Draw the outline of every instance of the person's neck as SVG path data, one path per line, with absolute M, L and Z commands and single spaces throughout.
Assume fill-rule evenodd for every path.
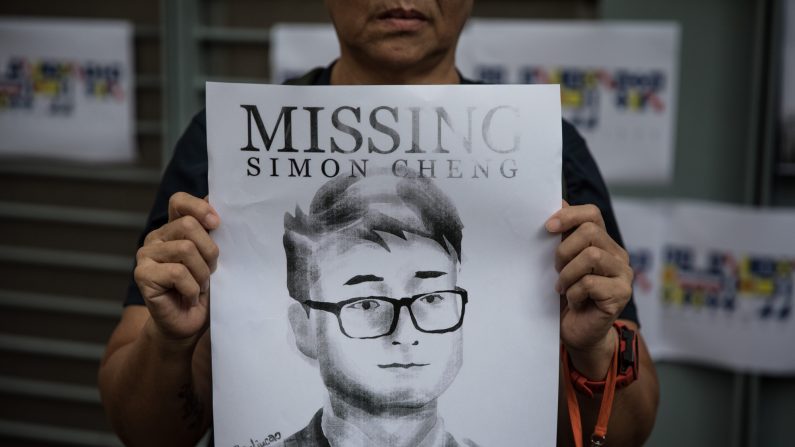
M 362 61 L 350 55 L 343 53 L 334 65 L 331 74 L 331 85 L 399 85 L 422 84 L 460 84 L 460 77 L 455 67 L 455 59 L 453 54 L 446 55 L 439 60 L 397 67 L 379 63 L 375 61 Z
M 420 408 L 384 408 L 383 410 L 369 411 L 353 405 L 331 391 L 329 397 L 334 416 L 354 426 L 364 434 L 377 445 L 387 445 L 397 447 L 403 447 L 416 446 L 424 439 L 437 423 L 437 403 L 436 399 Z

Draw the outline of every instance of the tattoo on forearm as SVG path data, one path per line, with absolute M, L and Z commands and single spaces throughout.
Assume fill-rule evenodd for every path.
M 181 387 L 177 396 L 182 402 L 182 408 L 183 412 L 182 417 L 187 423 L 188 429 L 195 430 L 200 428 L 204 412 L 204 406 L 194 391 L 191 384 L 186 384 Z

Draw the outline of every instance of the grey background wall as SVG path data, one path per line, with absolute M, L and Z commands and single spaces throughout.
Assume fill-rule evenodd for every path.
M 793 204 L 792 177 L 778 167 L 771 110 L 775 103 L 777 58 L 776 38 L 780 25 L 777 21 L 780 5 L 779 1 L 753 0 L 602 0 L 600 17 L 607 20 L 675 20 L 682 26 L 681 72 L 674 181 L 664 187 L 613 186 L 612 193 L 638 197 L 670 197 L 693 198 L 751 205 Z M 661 384 L 661 404 L 656 426 L 648 446 L 792 446 L 791 422 L 795 412 L 795 380 L 736 374 L 703 367 L 665 363 L 658 365 Z
M 0 16 L 121 18 L 135 24 L 135 47 L 138 161 L 132 165 L 88 166 L 29 160 L 0 160 L 0 445 L 112 445 L 117 443 L 103 415 L 95 385 L 96 368 L 105 342 L 120 313 L 138 235 L 172 145 L 192 115 L 202 106 L 204 80 L 268 81 L 268 27 L 275 22 L 314 22 L 327 20 L 321 0 L 72 0 L 30 0 L 0 3 Z M 768 39 L 767 12 L 774 0 L 476 0 L 476 17 L 678 20 L 683 28 L 682 70 L 675 177 L 671 186 L 649 188 L 632 185 L 612 185 L 613 192 L 621 195 L 688 197 L 743 203 L 795 203 L 792 178 L 777 173 L 762 121 L 768 89 L 763 69 Z M 662 403 L 658 425 L 648 445 L 732 445 L 785 446 L 786 421 L 795 413 L 795 383 L 791 380 L 752 377 L 692 366 L 661 364 Z

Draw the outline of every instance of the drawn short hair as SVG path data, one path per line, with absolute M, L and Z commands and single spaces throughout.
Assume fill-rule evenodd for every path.
M 337 177 L 323 185 L 316 193 L 309 207 L 309 212 L 305 213 L 297 206 L 293 216 L 285 212 L 283 241 L 287 263 L 287 285 L 290 296 L 301 303 L 308 299 L 310 287 L 318 278 L 318 269 L 314 261 L 314 252 L 328 236 L 351 245 L 367 241 L 374 242 L 389 251 L 388 245 L 378 233 L 388 233 L 406 240 L 406 232 L 428 238 L 437 242 L 448 254 L 455 255 L 460 263 L 463 224 L 453 203 L 429 178 L 420 177 L 411 171 L 407 177 L 398 177 L 387 172 L 369 173 L 367 177 Z

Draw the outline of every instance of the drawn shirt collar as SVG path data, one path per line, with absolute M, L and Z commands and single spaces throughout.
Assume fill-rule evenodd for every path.
M 376 445 L 376 443 L 354 425 L 336 416 L 333 411 L 329 402 L 325 403 L 322 414 L 321 428 L 331 447 L 367 447 Z M 437 421 L 422 441 L 415 445 L 418 447 L 445 447 L 447 444 L 447 435 L 444 428 L 444 424 L 441 417 L 437 417 Z

